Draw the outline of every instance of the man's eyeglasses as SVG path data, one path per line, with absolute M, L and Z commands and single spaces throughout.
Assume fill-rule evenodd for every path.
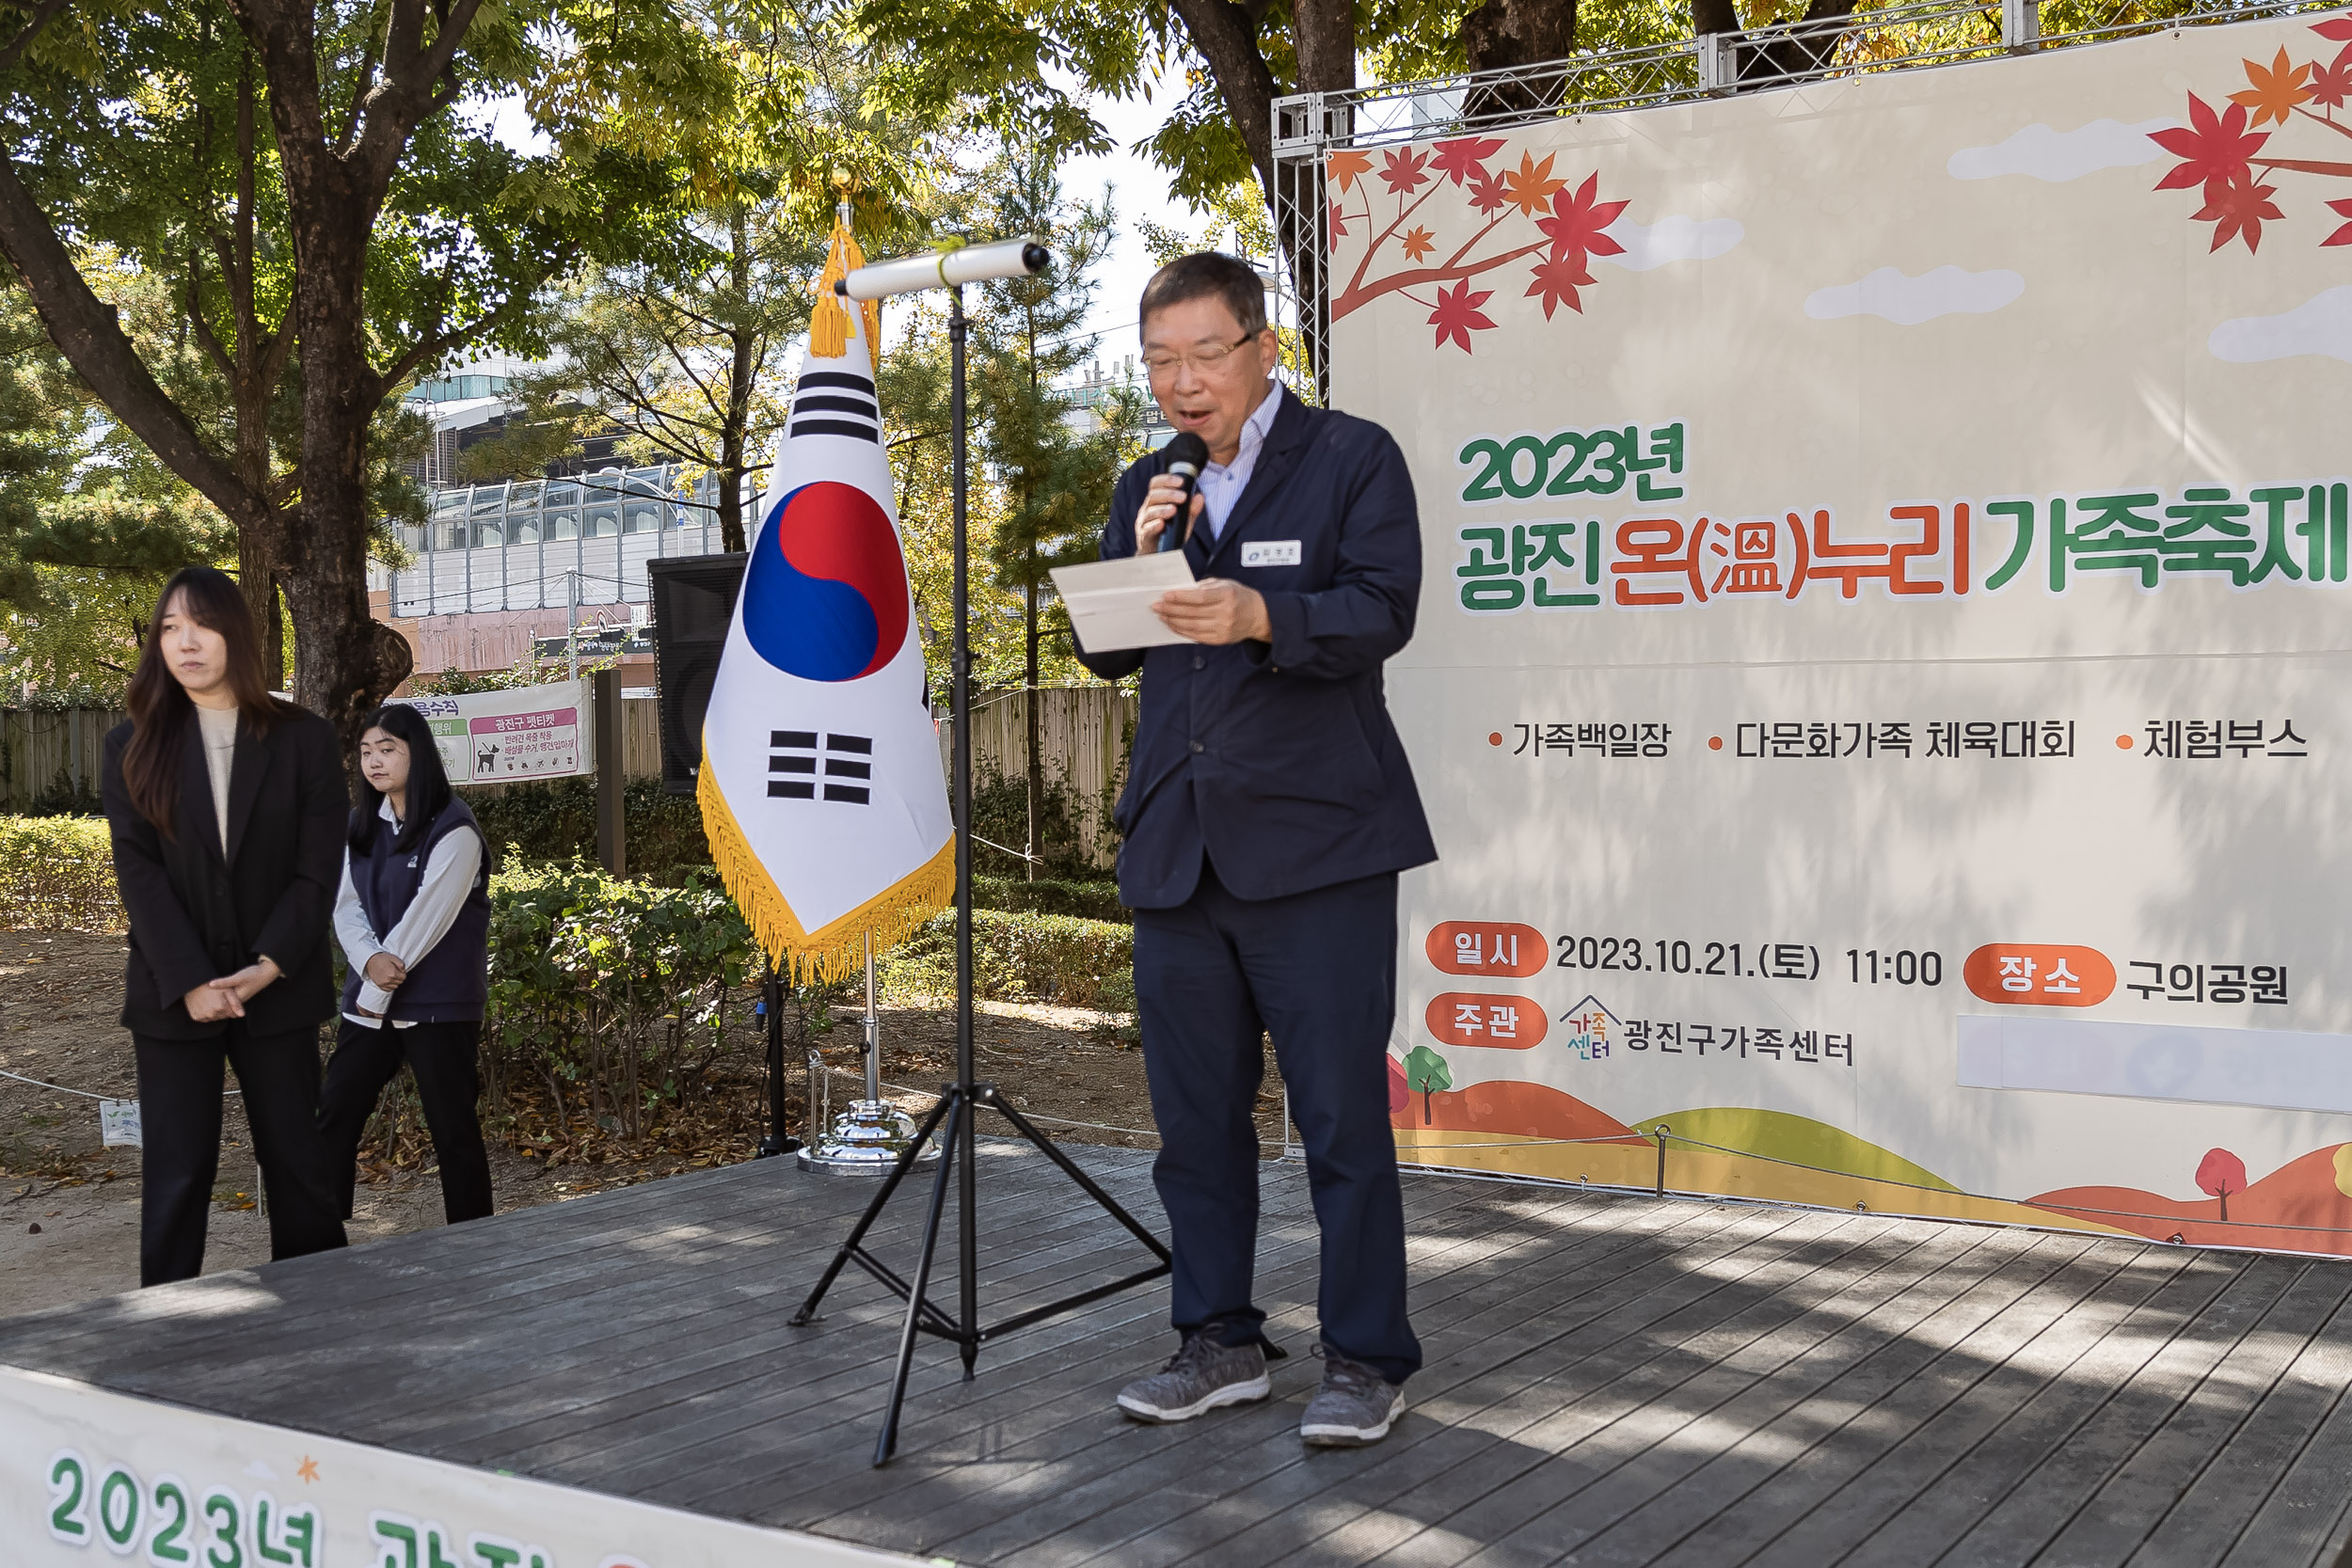
M 1252 333 L 1232 342 L 1194 349 L 1183 354 L 1148 354 L 1142 356 L 1149 377 L 1154 380 L 1164 380 L 1173 375 L 1179 365 L 1188 365 L 1198 374 L 1207 375 L 1223 367 L 1234 353 L 1255 341 L 1257 334 Z

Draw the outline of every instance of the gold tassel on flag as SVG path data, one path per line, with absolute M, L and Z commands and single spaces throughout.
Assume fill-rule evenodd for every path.
M 846 354 L 849 331 L 848 310 L 834 285 L 866 261 L 850 228 L 850 178 L 846 170 L 835 169 L 833 180 L 839 193 L 826 263 L 816 287 L 817 297 L 810 324 L 810 353 L 820 357 L 836 358 Z M 867 344 L 875 372 L 879 374 L 881 302 L 866 301 L 860 304 Z

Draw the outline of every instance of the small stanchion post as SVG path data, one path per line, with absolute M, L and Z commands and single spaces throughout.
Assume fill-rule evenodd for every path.
M 780 974 L 771 962 L 763 980 L 761 1009 L 766 1029 L 766 1064 L 769 1103 L 769 1131 L 755 1148 L 755 1158 L 773 1157 L 797 1150 L 802 1145 L 787 1132 L 787 1101 L 783 1079 L 784 1066 L 782 1014 L 784 988 Z
M 1666 1196 L 1666 1161 L 1667 1140 L 1670 1130 L 1669 1125 L 1661 1122 L 1655 1126 L 1654 1134 L 1657 1144 L 1657 1156 L 1656 1196 L 1661 1198 Z

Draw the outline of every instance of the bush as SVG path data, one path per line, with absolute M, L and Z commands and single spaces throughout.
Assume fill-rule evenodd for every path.
M 101 817 L 54 816 L 0 816 L 0 928 L 121 931 L 127 923 L 117 893 L 107 823 Z
M 1041 1001 L 1121 1013 L 1135 1010 L 1132 926 L 1069 916 L 975 909 L 975 994 L 992 999 Z M 897 999 L 952 997 L 955 984 L 954 913 L 945 911 L 879 961 L 879 977 Z
M 1132 924 L 1132 913 L 1120 901 L 1116 883 L 1108 880 L 1029 880 L 975 873 L 974 896 L 975 906 L 993 910 L 1074 916 L 1086 920 Z
M 1079 846 L 1080 822 L 1098 810 L 1107 821 L 1108 803 L 1098 806 L 1082 799 L 1064 780 L 1049 775 L 1044 783 L 1041 872 L 1052 878 L 1081 880 L 1099 878 L 1103 871 Z M 1026 775 L 1011 775 L 990 780 L 975 780 L 972 820 L 975 836 L 1017 851 L 1025 849 L 1029 832 Z M 977 874 L 1017 878 L 1025 876 L 1025 863 L 1018 853 L 1010 854 L 976 843 L 974 863 Z
M 501 857 L 508 845 L 519 850 L 520 863 L 563 863 L 577 858 L 593 863 L 596 856 L 596 787 L 592 776 L 499 786 L 496 790 L 461 790 L 481 826 L 485 840 Z M 681 886 L 692 873 L 709 876 L 711 859 L 698 804 L 692 797 L 665 795 L 659 780 L 643 780 L 626 785 L 623 797 L 628 867 L 632 877 L 668 886 Z
M 561 1122 L 568 1120 L 566 1101 L 631 1138 L 642 1134 L 646 1112 L 664 1101 L 681 1106 L 726 1048 L 726 1013 L 731 994 L 756 983 L 762 966 L 751 932 L 723 889 L 691 874 L 676 889 L 613 878 L 576 861 L 510 868 L 491 879 L 490 993 L 484 1032 L 483 1067 L 491 1103 L 501 1108 L 510 1085 L 545 1083 Z

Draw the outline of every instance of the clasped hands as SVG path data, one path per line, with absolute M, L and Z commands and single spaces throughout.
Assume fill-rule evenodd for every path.
M 1271 641 L 1271 630 L 1263 598 L 1256 590 L 1230 579 L 1210 577 L 1187 588 L 1169 590 L 1153 602 L 1152 610 L 1171 630 L 1199 644 L 1224 645 L 1249 640 Z M 1165 529 L 1175 515 L 1184 487 L 1183 481 L 1172 474 L 1155 476 L 1137 515 L 1135 532 L 1137 554 L 1152 554 Z M 1193 496 L 1186 527 L 1196 526 L 1205 507 L 1205 497 Z
M 235 973 L 210 981 L 187 991 L 183 1000 L 191 1019 L 203 1023 L 245 1017 L 245 1004 L 282 974 L 275 961 L 264 956 Z

